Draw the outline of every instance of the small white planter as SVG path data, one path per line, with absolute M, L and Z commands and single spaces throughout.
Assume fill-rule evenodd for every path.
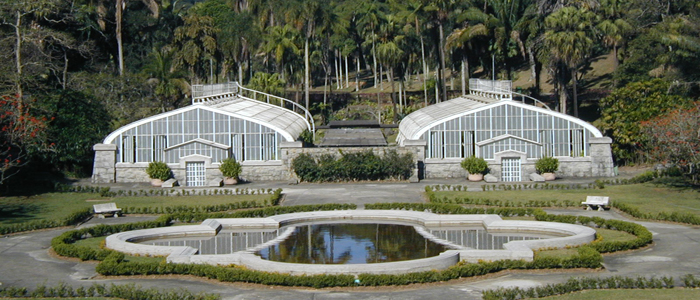
M 556 177 L 555 173 L 551 173 L 547 172 L 548 173 L 543 173 L 541 174 L 545 181 L 552 181 L 556 179 Z
M 468 176 L 468 180 L 471 181 L 475 182 L 482 181 L 484 176 L 483 174 L 479 173 L 475 174 L 469 174 Z

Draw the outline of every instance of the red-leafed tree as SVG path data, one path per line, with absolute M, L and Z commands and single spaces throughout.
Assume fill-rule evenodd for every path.
M 650 140 L 649 147 L 649 155 L 658 161 L 668 163 L 677 167 L 695 183 L 699 183 L 700 153 L 700 102 L 695 102 L 691 108 L 675 110 L 665 115 L 642 123 L 642 127 L 647 134 Z
M 4 183 L 10 177 L 18 173 L 21 168 L 27 164 L 32 153 L 48 150 L 50 146 L 46 144 L 46 118 L 38 118 L 34 116 L 29 104 L 23 102 L 15 96 L 0 96 L 0 185 Z

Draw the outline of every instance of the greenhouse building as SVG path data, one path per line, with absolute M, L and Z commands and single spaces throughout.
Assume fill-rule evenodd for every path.
M 234 83 L 196 87 L 201 90 L 193 90 L 193 105 L 149 117 L 122 127 L 108 135 L 102 143 L 94 146 L 96 152 L 93 178 L 93 182 L 149 182 L 145 169 L 151 161 L 163 161 L 169 165 L 180 185 L 189 186 L 205 186 L 222 177 L 218 169 L 220 161 L 232 156 L 244 166 L 243 176 L 250 179 L 261 179 L 288 177 L 289 171 L 282 163 L 280 147 L 286 143 L 299 146 L 297 140 L 304 130 L 314 131 L 309 113 L 295 103 L 285 99 L 243 88 Z
M 108 135 L 103 142 L 94 146 L 95 160 L 93 171 L 93 183 L 124 182 L 146 182 L 150 180 L 144 171 L 150 162 L 159 161 L 167 163 L 177 184 L 184 186 L 219 186 L 223 178 L 219 168 L 221 160 L 231 157 L 242 163 L 242 180 L 296 180 L 290 162 L 303 152 L 314 156 L 366 151 L 381 155 L 391 148 L 402 154 L 412 154 L 414 162 L 413 182 L 426 178 L 464 178 L 467 174 L 459 164 L 465 157 L 475 156 L 484 158 L 490 166 L 486 181 L 499 182 L 539 180 L 534 165 L 539 158 L 549 156 L 559 158 L 560 166 L 556 174 L 560 177 L 613 177 L 613 165 L 610 147 L 611 139 L 603 136 L 595 127 L 577 118 L 553 111 L 540 102 L 512 92 L 510 81 L 496 81 L 471 79 L 469 94 L 423 108 L 408 115 L 401 121 L 395 146 L 354 144 L 329 147 L 303 147 L 300 137 L 306 131 L 315 132 L 312 116 L 307 110 L 292 101 L 244 88 L 235 83 L 200 86 L 193 86 L 192 105 L 146 118 L 122 127 Z
M 590 124 L 577 118 L 550 110 L 547 106 L 532 98 L 534 104 L 526 104 L 526 95 L 516 96 L 510 89 L 511 82 L 470 79 L 470 93 L 461 97 L 426 107 L 408 115 L 400 122 L 397 143 L 402 146 L 425 145 L 425 152 L 420 170 L 422 177 L 429 178 L 462 177 L 466 174 L 459 164 L 466 157 L 475 156 L 483 158 L 489 163 L 489 172 L 498 181 L 528 181 L 535 171 L 534 164 L 540 157 L 549 156 L 558 158 L 561 164 L 557 175 L 566 177 L 613 176 L 613 165 L 610 147 L 611 139 L 603 136 L 599 130 Z

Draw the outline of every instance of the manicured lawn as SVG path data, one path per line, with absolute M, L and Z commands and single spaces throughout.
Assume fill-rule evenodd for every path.
M 102 197 L 98 194 L 84 193 L 47 193 L 29 197 L 0 197 L 0 225 L 26 222 L 35 220 L 50 219 L 61 219 L 82 208 L 91 208 L 95 204 L 110 202 L 115 202 L 119 208 L 132 207 L 154 207 L 210 205 L 223 204 L 246 201 L 264 201 L 270 195 L 220 195 L 198 196 L 145 196 L 139 197 L 133 196 L 109 198 Z
M 603 189 L 551 190 L 521 190 L 499 191 L 473 192 L 439 191 L 434 193 L 439 197 L 462 198 L 467 197 L 477 199 L 508 200 L 514 203 L 525 204 L 529 201 L 542 200 L 552 200 L 561 203 L 566 200 L 580 202 L 584 201 L 587 195 L 608 196 L 613 204 L 619 202 L 632 205 L 645 213 L 672 212 L 700 215 L 700 193 L 690 189 L 669 188 L 647 183 L 642 184 L 607 186 Z
M 597 234 L 602 237 L 602 240 L 607 242 L 610 241 L 625 241 L 634 240 L 636 237 L 633 235 L 626 232 L 619 231 L 599 228 L 596 228 Z M 563 249 L 549 250 L 538 251 L 536 255 L 539 257 L 549 257 L 562 258 L 569 257 L 578 253 L 578 249 L 574 248 Z
M 100 249 L 106 237 L 98 237 L 94 238 L 90 238 L 78 240 L 73 244 L 80 246 L 85 246 L 90 247 L 96 249 Z M 125 255 L 125 261 L 134 262 L 164 262 L 166 258 L 162 257 L 155 257 L 137 256 Z
M 558 296 L 542 298 L 540 299 L 565 300 L 587 300 L 610 299 L 644 299 L 669 300 L 700 299 L 700 289 L 637 289 L 633 290 L 625 289 L 619 290 L 589 290 Z

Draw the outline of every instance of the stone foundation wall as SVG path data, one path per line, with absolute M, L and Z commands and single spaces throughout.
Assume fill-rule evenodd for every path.
M 405 141 L 405 146 L 401 147 L 326 147 L 304 148 L 300 142 L 283 142 L 280 146 L 280 161 L 259 162 L 251 161 L 242 162 L 242 170 L 241 179 L 248 181 L 283 181 L 297 178 L 291 167 L 292 160 L 303 153 L 317 156 L 328 154 L 339 156 L 343 153 L 360 152 L 370 150 L 377 155 L 382 156 L 386 151 L 395 150 L 401 155 L 409 153 L 413 156 L 415 167 L 414 173 L 419 178 L 465 178 L 467 174 L 460 166 L 461 159 L 425 159 L 425 141 L 417 140 L 413 141 Z M 557 176 L 562 177 L 608 177 L 613 176 L 613 164 L 610 146 L 611 138 L 590 138 L 590 156 L 573 158 L 569 157 L 557 157 L 560 161 L 560 167 Z M 122 163 L 116 164 L 116 146 L 109 144 L 97 144 L 94 148 L 96 152 L 92 178 L 94 183 L 127 182 L 146 182 L 150 181 L 145 172 L 148 163 Z M 525 159 L 525 154 L 511 151 L 496 154 L 496 160 L 487 160 L 492 175 L 501 178 L 501 157 L 521 157 L 522 178 L 527 181 L 528 175 L 535 172 L 535 159 Z M 209 161 L 202 156 L 183 158 L 187 160 L 207 161 L 206 165 L 207 181 L 223 177 L 218 169 L 220 164 Z M 185 166 L 183 162 L 179 164 L 169 164 L 180 185 L 186 185 L 185 178 Z

